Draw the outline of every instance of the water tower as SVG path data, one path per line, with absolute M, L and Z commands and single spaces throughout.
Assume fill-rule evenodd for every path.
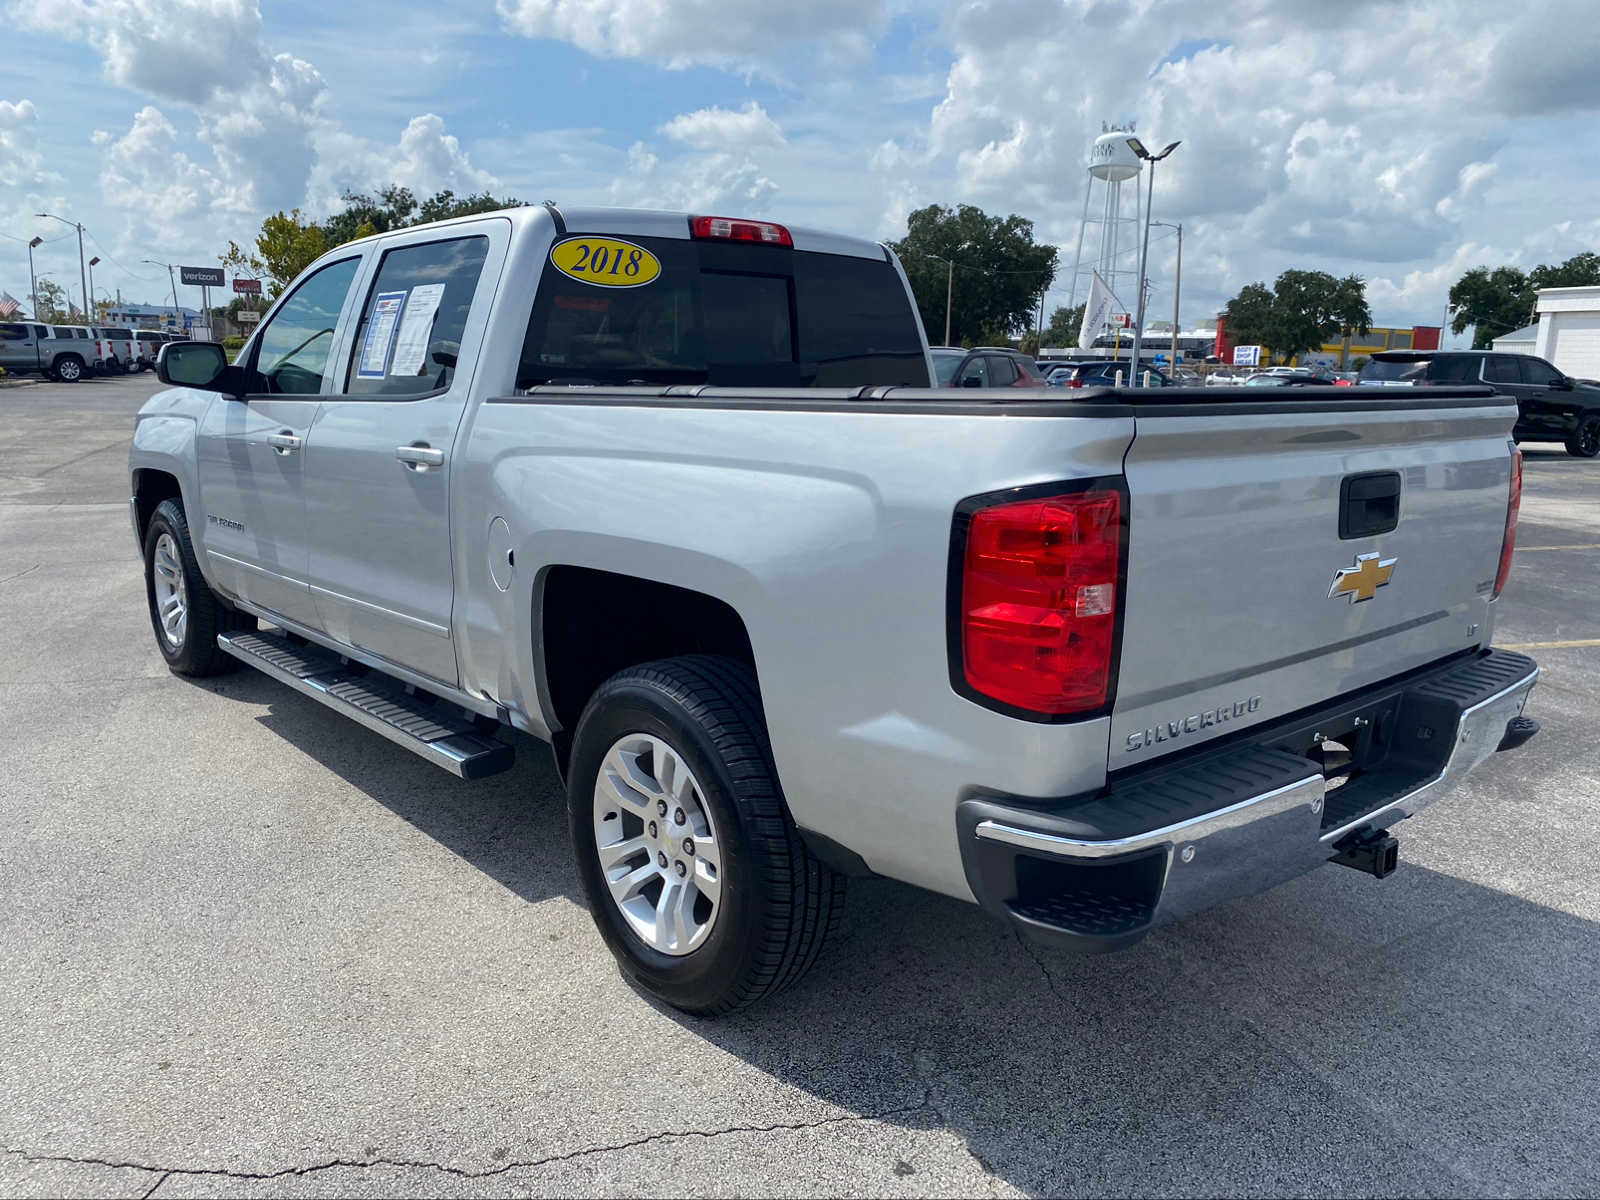
M 1085 296 L 1089 287 L 1084 267 L 1096 271 L 1130 312 L 1137 310 L 1138 258 L 1141 203 L 1138 184 L 1132 187 L 1131 212 L 1123 209 L 1123 184 L 1141 174 L 1142 162 L 1126 142 L 1135 133 L 1135 125 L 1130 121 L 1126 126 L 1102 124 L 1102 134 L 1094 140 L 1089 156 L 1085 198 L 1068 306 L 1076 305 L 1080 276 L 1084 276 Z M 1092 256 L 1085 259 L 1085 241 L 1091 242 Z

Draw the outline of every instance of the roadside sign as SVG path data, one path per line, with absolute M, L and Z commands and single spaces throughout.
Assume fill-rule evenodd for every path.
M 223 286 L 225 282 L 222 268 L 180 266 L 180 280 L 184 285 L 205 286 Z
M 1233 366 L 1259 366 L 1261 345 L 1240 345 L 1233 348 Z
M 242 309 L 237 312 L 235 319 L 242 324 L 251 324 L 259 322 L 261 315 L 258 311 Z
M 262 290 L 260 280 L 240 277 L 235 277 L 232 287 L 235 293 L 260 295 Z

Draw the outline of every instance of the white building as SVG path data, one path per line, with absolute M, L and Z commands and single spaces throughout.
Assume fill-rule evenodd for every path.
M 1566 375 L 1577 378 L 1600 379 L 1600 286 L 1544 288 L 1539 291 L 1536 308 L 1539 317 L 1533 353 L 1547 360 Z
M 1532 355 L 1536 353 L 1536 342 L 1539 326 L 1535 323 L 1493 339 L 1491 347 L 1494 351 Z

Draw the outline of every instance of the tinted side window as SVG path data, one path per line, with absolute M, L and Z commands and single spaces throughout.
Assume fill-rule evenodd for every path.
M 1541 386 L 1548 386 L 1561 377 L 1560 373 L 1545 361 L 1537 358 L 1528 357 L 1521 360 L 1525 383 Z
M 1015 383 L 1018 377 L 1017 369 L 1010 358 L 1002 356 L 987 356 L 989 369 L 989 387 L 1007 387 Z
M 353 257 L 322 268 L 301 283 L 280 307 L 257 339 L 254 366 L 247 388 L 251 393 L 316 395 L 322 391 L 323 374 L 331 349 L 339 315 L 354 279 L 360 259 Z
M 20 324 L 0 323 L 0 341 L 20 341 L 27 340 L 30 335 L 27 326 Z
M 353 396 L 404 397 L 448 388 L 455 369 L 462 337 L 488 249 L 488 238 L 482 235 L 396 248 L 385 252 L 354 339 L 345 392 Z
M 979 355 L 970 359 L 965 367 L 961 371 L 957 381 L 958 386 L 970 386 L 985 387 L 989 386 L 988 356 Z
M 1433 360 L 1428 368 L 1427 377 L 1432 381 L 1443 383 L 1456 383 L 1477 382 L 1479 378 L 1479 359 L 1472 357 L 1451 356 Z
M 1483 377 L 1488 382 L 1495 383 L 1518 384 L 1522 382 L 1522 377 L 1518 367 L 1518 359 L 1514 356 L 1495 356 L 1486 359 Z

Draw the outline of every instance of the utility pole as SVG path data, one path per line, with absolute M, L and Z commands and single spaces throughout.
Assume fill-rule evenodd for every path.
M 42 237 L 35 236 L 28 243 L 29 264 L 30 272 L 30 300 L 31 306 L 30 315 L 36 321 L 40 320 L 38 309 L 36 276 L 35 271 L 33 253 L 34 249 L 43 243 Z
M 169 283 L 172 293 L 172 304 L 174 327 L 176 328 L 179 318 L 179 314 L 172 265 L 154 260 L 145 259 L 141 262 L 166 268 L 169 273 Z
M 68 221 L 64 218 L 52 214 L 40 212 L 35 216 L 55 219 L 77 230 L 80 259 L 80 284 L 85 300 L 85 318 L 87 323 L 92 323 L 89 313 L 88 306 L 91 302 L 88 297 L 88 278 L 83 245 L 83 239 L 84 227 L 81 223 Z
M 1179 323 L 1181 288 L 1182 238 L 1182 225 L 1165 222 L 1151 222 L 1152 225 L 1175 228 L 1177 237 L 1177 244 L 1174 295 L 1174 312 L 1169 369 L 1176 367 L 1178 359 Z

